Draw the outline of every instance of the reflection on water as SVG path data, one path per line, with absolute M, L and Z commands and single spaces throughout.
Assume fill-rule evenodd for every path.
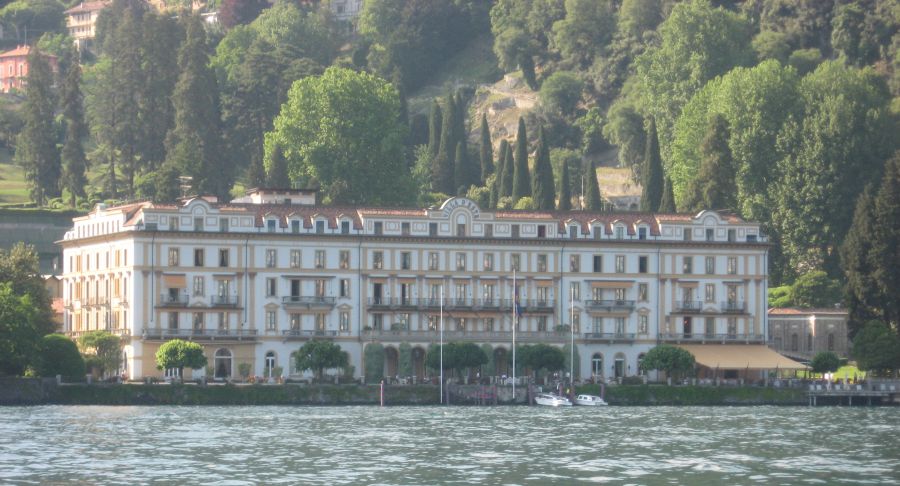
M 531 407 L 388 407 L 102 407 L 46 406 L 0 408 L 0 483 L 67 484 L 223 484 L 539 484 L 564 483 L 659 484 L 743 484 L 838 483 L 897 484 L 900 479 L 900 408 L 663 407 L 550 409 Z

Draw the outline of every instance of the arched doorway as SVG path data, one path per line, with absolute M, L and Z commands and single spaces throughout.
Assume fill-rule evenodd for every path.
M 214 376 L 217 379 L 229 379 L 232 375 L 232 355 L 231 351 L 225 348 L 220 348 L 215 352 L 214 359 L 214 367 L 215 371 Z
M 591 370 L 592 376 L 596 379 L 602 379 L 604 375 L 603 362 L 603 355 L 600 353 L 593 353 L 591 360 Z
M 416 347 L 412 349 L 413 374 L 414 374 L 416 381 L 420 381 L 424 378 L 425 374 L 425 350 L 420 347 Z
M 274 351 L 269 351 L 265 354 L 264 365 L 264 376 L 268 378 L 272 378 L 273 371 L 276 365 L 276 356 Z
M 511 376 L 511 365 L 508 350 L 502 347 L 499 347 L 493 350 L 496 374 L 499 376 Z
M 384 367 L 385 371 L 385 375 L 390 378 L 395 378 L 398 374 L 399 355 L 397 349 L 393 347 L 384 347 L 385 365 Z
M 644 370 L 643 366 L 643 362 L 645 355 L 645 353 L 641 353 L 638 355 L 637 362 L 637 369 L 638 375 L 644 375 L 646 374 L 646 370 Z

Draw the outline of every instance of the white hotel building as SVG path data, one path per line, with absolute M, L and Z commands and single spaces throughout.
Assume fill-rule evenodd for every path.
M 72 335 L 101 328 L 123 336 L 124 372 L 131 379 L 162 375 L 155 367 L 155 350 L 168 339 L 181 338 L 201 343 L 217 378 L 237 376 L 239 363 L 250 363 L 254 375 L 265 376 L 271 366 L 283 366 L 285 376 L 297 375 L 290 355 L 311 339 L 330 339 L 347 351 L 358 376 L 363 375 L 363 347 L 376 341 L 385 345 L 385 376 L 398 374 L 398 346 L 405 341 L 412 346 L 414 375 L 425 377 L 424 360 L 429 344 L 438 342 L 442 290 L 444 341 L 469 341 L 492 347 L 498 374 L 508 374 L 506 354 L 511 348 L 515 272 L 522 312 L 516 334 L 517 343 L 545 343 L 562 346 L 570 342 L 572 325 L 578 354 L 576 374 L 582 378 L 638 375 L 641 356 L 659 343 L 727 348 L 729 355 L 756 354 L 766 341 L 767 245 L 758 225 L 734 216 L 706 210 L 696 215 L 668 214 L 484 210 L 468 199 L 453 197 L 437 208 L 415 209 L 316 206 L 314 192 L 301 190 L 259 190 L 231 203 L 217 203 L 211 198 L 192 198 L 176 204 L 134 203 L 111 207 L 99 205 L 89 215 L 77 218 L 63 239 L 65 328 Z M 197 370 L 184 378 L 202 376 L 207 370 Z

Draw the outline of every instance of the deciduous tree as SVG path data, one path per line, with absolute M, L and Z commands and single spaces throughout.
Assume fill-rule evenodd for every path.
M 310 370 L 314 372 L 317 380 L 322 380 L 325 369 L 334 368 L 340 368 L 346 366 L 349 360 L 348 354 L 340 348 L 340 346 L 330 341 L 320 340 L 311 340 L 306 343 L 300 348 L 296 354 L 296 361 L 295 365 L 297 370 Z
M 155 356 L 158 370 L 178 369 L 178 375 L 183 382 L 183 369 L 186 367 L 196 370 L 205 368 L 209 360 L 204 356 L 202 346 L 194 342 L 186 341 L 179 339 L 173 339 L 162 344 L 158 349 Z
M 37 371 L 40 376 L 49 377 L 60 375 L 68 381 L 83 380 L 85 373 L 85 363 L 74 341 L 61 334 L 48 334 L 42 338 L 39 347 L 39 358 Z
M 694 356 L 684 349 L 669 345 L 660 345 L 651 349 L 644 357 L 642 364 L 643 370 L 656 370 L 665 372 L 667 376 L 675 379 L 692 374 L 694 370 L 695 362 Z

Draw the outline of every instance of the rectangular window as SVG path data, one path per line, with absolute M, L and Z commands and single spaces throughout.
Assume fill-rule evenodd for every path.
M 538 272 L 546 272 L 547 270 L 547 255 L 545 254 L 541 254 L 537 255 L 537 268 Z
M 270 219 L 266 221 L 267 225 L 267 232 L 272 233 L 276 232 L 276 227 L 277 223 L 275 219 Z
M 705 302 L 712 303 L 710 302 L 715 302 L 715 284 L 707 283 L 705 286 Z
M 580 301 L 580 292 L 581 286 L 579 282 L 570 282 L 569 289 L 569 298 L 576 301 Z
M 456 271 L 466 271 L 466 253 L 460 253 L 456 253 Z
M 639 256 L 639 273 L 647 273 L 648 271 L 648 257 L 646 256 Z
M 339 315 L 339 332 L 348 332 L 350 325 L 350 313 L 347 311 L 342 311 Z
M 325 269 L 325 263 L 326 259 L 325 250 L 315 250 L 315 269 Z
M 546 226 L 544 225 L 538 225 L 537 228 L 538 238 L 545 238 L 546 236 Z
M 203 222 L 203 218 L 201 217 L 197 217 L 199 218 L 194 218 L 194 231 L 203 231 L 204 227 Z
M 301 314 L 297 313 L 291 313 L 290 316 L 290 329 L 293 331 L 300 331 L 302 323 L 301 318 Z
M 196 248 L 198 249 L 194 249 L 194 267 L 200 267 L 204 266 L 204 249 L 200 248 Z
M 429 315 L 427 318 L 427 327 L 429 331 L 437 331 L 439 328 L 440 320 L 439 316 Z
M 229 250 L 227 249 L 219 249 L 219 267 L 228 267 L 229 263 Z
M 228 232 L 229 230 L 229 222 L 228 218 L 220 218 L 219 223 L 219 228 L 220 232 Z
M 735 242 L 736 240 L 736 230 L 734 229 L 728 229 L 727 232 L 727 241 L 730 242 Z
M 483 256 L 483 269 L 486 271 L 493 271 L 494 265 L 494 253 L 485 253 Z
M 603 333 L 603 318 L 599 316 L 593 316 L 592 319 L 592 325 L 593 331 L 591 332 L 598 333 Z
M 644 283 L 638 283 L 638 301 L 643 302 L 648 302 L 648 284 Z
M 685 256 L 681 259 L 683 260 L 682 273 L 685 274 L 693 274 L 693 257 L 689 256 Z
M 693 292 L 693 288 L 689 287 L 684 287 L 686 288 L 682 288 L 682 294 L 683 302 L 686 308 L 694 308 L 693 297 L 694 293 Z
M 715 257 L 710 256 L 706 256 L 708 257 L 705 257 L 705 268 L 706 274 L 715 274 Z
M 230 281 L 228 280 L 217 280 L 217 297 L 226 297 L 229 295 L 229 291 Z
M 402 252 L 400 256 L 400 265 L 402 270 L 410 270 L 411 266 L 411 252 Z
M 277 328 L 276 311 L 266 311 L 266 331 L 275 331 Z
M 594 287 L 593 289 L 592 287 L 592 300 L 597 301 L 603 300 L 603 289 L 598 287 Z
M 536 290 L 536 294 L 538 305 L 543 306 L 548 305 L 549 294 L 549 290 L 548 292 L 549 287 L 538 287 Z
M 621 336 L 625 334 L 625 318 L 623 317 L 618 317 L 616 318 L 615 319 L 615 334 Z
M 735 257 L 728 257 L 727 262 L 727 272 L 729 275 L 733 275 L 737 274 L 737 258 Z
M 468 285 L 463 283 L 458 283 L 460 284 L 456 284 L 456 301 L 458 305 L 464 305 L 465 303 L 468 292 Z
M 374 222 L 374 234 L 377 235 L 381 235 L 383 232 L 383 223 L 381 222 Z
M 319 333 L 324 332 L 326 327 L 326 315 L 323 313 L 317 313 L 315 317 L 315 330 Z
M 456 225 L 457 229 L 456 232 L 456 236 L 461 237 L 465 237 L 466 235 L 466 226 L 464 223 L 460 223 Z
M 571 318 L 572 320 L 571 324 L 572 328 L 572 332 L 576 333 L 576 334 L 580 332 L 580 314 L 576 312 L 576 313 L 572 314 Z
M 192 315 L 192 327 L 194 331 L 202 331 L 204 327 L 204 314 L 201 312 L 194 312 Z
M 401 330 L 408 330 L 409 326 L 410 314 L 408 313 L 401 313 L 397 314 L 396 321 L 397 327 Z
M 319 220 L 317 220 L 315 224 L 316 233 L 319 234 L 323 234 L 325 231 L 325 221 Z
M 625 300 L 626 293 L 626 289 L 624 288 L 616 288 L 615 291 L 615 300 L 620 302 Z
M 350 232 L 350 222 L 348 221 L 342 221 L 341 224 L 341 233 L 344 234 L 349 234 Z
M 439 254 L 436 252 L 429 252 L 428 257 L 428 262 L 429 262 L 428 266 L 429 270 L 439 270 Z
M 683 231 L 683 240 L 686 241 L 691 241 L 692 239 L 692 229 L 690 228 L 684 228 Z
M 715 318 L 711 317 L 706 317 L 704 325 L 705 325 L 704 333 L 707 338 L 713 338 L 715 334 Z
M 374 314 L 372 315 L 373 321 L 373 328 L 376 330 L 382 330 L 383 328 L 383 314 Z
M 511 269 L 513 270 L 520 271 L 521 269 L 521 255 L 517 253 L 510 255 L 511 261 Z
M 169 248 L 168 253 L 168 265 L 174 267 L 179 266 L 179 248 Z
M 433 236 L 431 237 L 437 236 L 438 232 L 438 227 L 437 223 L 429 223 L 429 236 Z
M 484 227 L 484 237 L 489 238 L 493 237 L 493 225 L 491 224 L 485 224 Z
M 297 269 L 301 268 L 302 260 L 302 255 L 301 250 L 290 250 L 290 267 Z
M 350 279 L 340 279 L 340 297 L 345 298 L 350 298 Z
M 275 268 L 277 261 L 277 253 L 275 249 L 267 249 L 265 255 L 265 263 L 267 268 Z
M 537 327 L 537 331 L 540 332 L 546 332 L 547 328 L 548 320 L 546 316 L 539 316 L 538 318 Z
M 173 330 L 178 329 L 178 313 L 176 312 L 170 312 L 168 316 L 168 326 L 170 330 Z
M 618 239 L 624 239 L 625 232 L 625 228 L 620 226 L 616 226 L 618 227 L 615 227 L 615 238 Z
M 580 272 L 580 255 L 570 255 L 569 271 L 575 273 Z
M 736 285 L 727 285 L 727 302 L 730 304 L 734 304 L 737 302 L 737 298 L 738 290 Z
M 617 255 L 615 261 L 616 273 L 625 273 L 625 256 L 623 255 Z
M 341 250 L 339 254 L 339 261 L 340 269 L 349 269 L 350 265 L 350 252 L 346 250 Z
M 596 273 L 601 273 L 602 271 L 602 255 L 593 255 L 593 272 Z
M 204 278 L 201 276 L 194 276 L 193 279 L 193 296 L 204 296 Z
M 711 242 L 709 241 L 714 241 L 714 229 L 709 228 L 705 230 L 706 241 Z
M 401 225 L 401 234 L 404 236 L 409 236 L 410 234 L 410 223 L 408 222 L 402 222 Z
M 276 297 L 276 278 L 266 278 L 266 297 Z
M 733 338 L 737 336 L 737 319 L 732 317 L 727 319 L 727 332 L 729 337 Z
M 317 279 L 313 282 L 315 282 L 315 297 L 324 297 L 325 295 L 326 283 L 326 279 Z
M 228 327 L 227 315 L 223 312 L 218 312 L 217 317 L 218 331 L 226 331 Z
M 569 227 L 569 238 L 572 239 L 577 239 L 578 233 L 578 227 L 574 225 L 573 225 Z
M 495 319 L 493 318 L 488 318 L 484 319 L 484 331 L 488 332 L 492 332 L 496 329 L 494 329 L 495 325 Z
M 291 232 L 296 234 L 300 233 L 301 227 L 301 221 L 299 220 L 292 220 L 291 223 Z
M 489 304 L 493 303 L 495 296 L 495 285 L 486 283 L 483 286 L 483 304 Z
M 646 240 L 647 236 L 647 228 L 645 227 L 642 227 L 638 228 L 638 239 L 641 240 Z
M 638 315 L 638 334 L 647 334 L 649 326 L 649 316 L 645 314 Z
M 375 251 L 374 253 L 373 251 L 373 269 L 382 269 L 383 267 L 383 252 L 379 251 Z
M 514 238 L 519 238 L 520 234 L 520 225 L 516 224 L 512 224 L 514 225 L 511 225 L 511 237 Z

